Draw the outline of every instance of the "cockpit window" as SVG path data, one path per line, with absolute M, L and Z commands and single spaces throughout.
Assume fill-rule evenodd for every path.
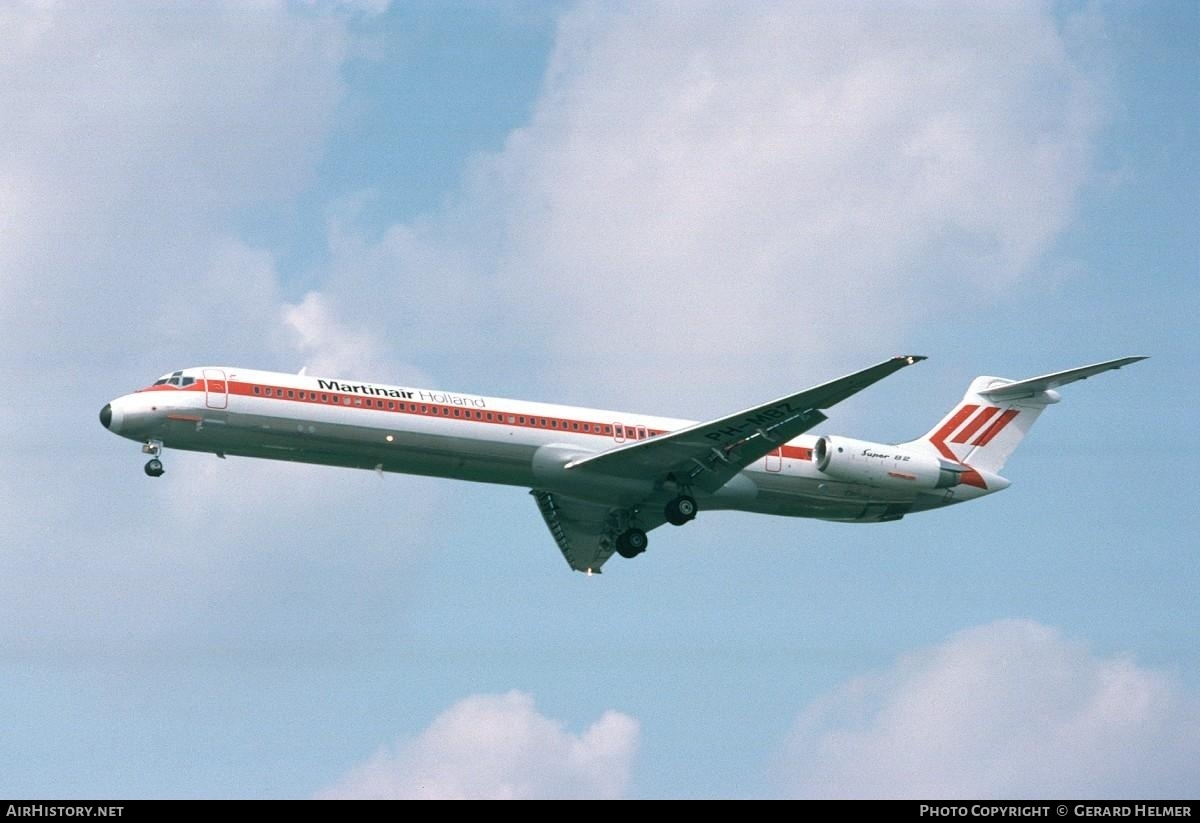
M 182 370 L 180 370 L 161 377 L 152 384 L 155 386 L 163 385 L 182 386 L 192 385 L 196 379 L 192 377 L 182 377 Z

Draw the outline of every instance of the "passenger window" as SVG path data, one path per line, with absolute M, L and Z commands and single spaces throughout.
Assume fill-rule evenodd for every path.
M 347 395 L 348 396 L 342 396 L 342 404 L 347 406 L 351 405 L 351 397 Z
M 256 396 L 261 394 L 261 388 L 258 386 L 254 386 L 253 388 L 253 392 Z
M 288 399 L 295 399 L 295 392 L 292 390 L 287 390 L 287 395 Z

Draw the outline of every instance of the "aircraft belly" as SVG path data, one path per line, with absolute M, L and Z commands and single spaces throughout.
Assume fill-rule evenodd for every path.
M 530 465 L 533 448 L 527 444 L 444 433 L 404 431 L 334 423 L 230 414 L 225 420 L 181 421 L 164 429 L 162 440 L 167 447 L 221 454 L 406 473 L 525 486 L 535 485 Z
M 752 504 L 744 507 L 760 513 L 848 522 L 872 522 L 897 519 L 915 508 L 917 501 L 926 495 L 904 494 L 857 484 L 776 474 L 756 473 L 754 478 L 760 490 Z

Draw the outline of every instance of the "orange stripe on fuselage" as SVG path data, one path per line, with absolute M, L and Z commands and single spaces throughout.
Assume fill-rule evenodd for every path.
M 810 461 L 812 458 L 812 450 L 806 447 L 788 446 L 785 445 L 780 448 L 781 456 L 784 457 L 804 461 Z
M 963 484 L 977 487 L 983 489 L 987 489 L 987 485 L 982 476 L 977 470 L 967 465 L 968 471 L 962 472 L 959 476 L 960 482 Z
M 635 424 L 618 424 L 505 411 L 498 409 L 483 409 L 347 393 L 300 389 L 239 381 L 228 381 L 229 394 L 265 400 L 290 402 L 347 409 L 357 409 L 517 427 L 532 428 L 590 436 L 614 438 L 614 426 L 619 426 L 624 439 L 639 440 L 638 433 L 643 430 L 646 437 L 667 434 L 666 430 L 649 429 Z
M 618 435 L 627 440 L 638 440 L 638 431 L 645 431 L 644 438 L 669 434 L 668 430 L 651 429 L 635 424 L 620 424 L 621 434 L 614 432 L 614 423 L 513 412 L 496 409 L 483 409 L 339 392 L 332 392 L 234 380 L 228 380 L 227 385 L 228 394 L 264 400 L 353 409 L 517 427 L 530 428 L 612 439 Z M 812 460 L 812 448 L 784 445 L 777 450 L 780 457 L 806 462 Z M 137 391 L 205 391 L 203 380 L 185 388 L 167 385 L 151 386 Z M 168 418 L 190 422 L 201 418 L 178 414 Z

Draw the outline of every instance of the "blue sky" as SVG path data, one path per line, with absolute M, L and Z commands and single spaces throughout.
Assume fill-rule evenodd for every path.
M 1200 579 L 1189 468 L 1200 460 L 1195 438 L 1200 189 L 1200 11 L 1194 3 L 819 4 L 373 3 L 3 5 L 0 15 L 0 424 L 0 795 L 58 797 L 561 796 L 1194 796 L 1200 784 Z M 1133 353 L 1153 359 L 1066 389 L 1006 467 L 1011 489 L 972 505 L 865 528 L 716 512 L 683 529 L 656 532 L 650 552 L 591 579 L 569 572 L 523 490 L 170 452 L 162 480 L 146 479 L 136 447 L 101 430 L 95 414 L 104 402 L 179 366 L 226 363 L 693 417 L 714 416 L 906 351 L 931 357 L 838 407 L 822 430 L 888 442 L 925 432 L 979 373 L 1018 378 Z

